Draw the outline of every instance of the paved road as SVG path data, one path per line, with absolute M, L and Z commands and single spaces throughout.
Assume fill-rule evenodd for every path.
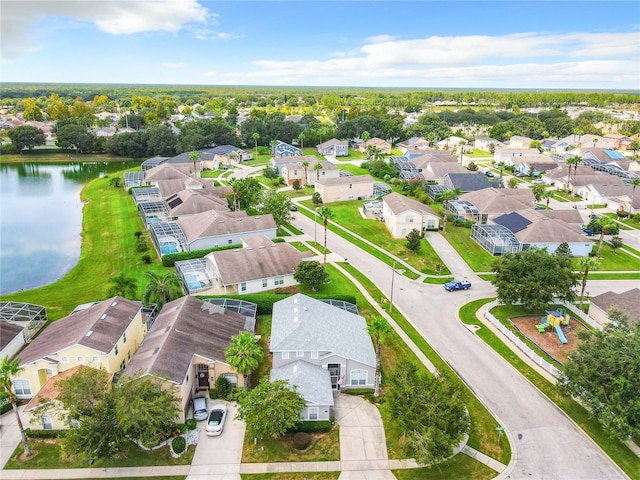
M 626 478 L 623 472 L 562 412 L 489 347 L 458 322 L 456 311 L 466 300 L 464 292 L 446 293 L 440 285 L 417 284 L 398 274 L 395 279 L 394 302 L 400 310 L 417 328 L 431 345 L 449 363 L 503 424 L 513 443 L 514 459 L 509 478 L 600 479 Z M 376 284 L 389 296 L 391 280 L 391 269 L 375 258 L 329 231 L 327 248 L 344 257 Z M 493 288 L 489 283 L 475 280 L 469 300 L 494 296 Z M 313 230 L 313 222 L 299 213 L 293 224 L 309 233 Z M 443 258 L 447 264 L 460 264 L 454 252 Z M 602 288 L 593 282 L 589 289 Z

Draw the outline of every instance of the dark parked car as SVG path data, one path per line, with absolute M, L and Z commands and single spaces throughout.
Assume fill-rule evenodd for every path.
M 488 177 L 494 177 L 494 173 L 490 170 L 489 170 L 485 172 L 485 175 Z

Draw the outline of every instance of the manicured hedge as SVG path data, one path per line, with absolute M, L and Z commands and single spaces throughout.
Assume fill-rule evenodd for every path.
M 324 420 L 322 421 L 302 421 L 294 428 L 288 431 L 289 433 L 298 432 L 312 433 L 323 432 L 327 432 L 331 430 L 332 426 L 332 422 L 329 420 Z
M 25 428 L 25 432 L 28 438 L 38 438 L 45 439 L 58 438 L 66 435 L 66 430 L 33 430 L 29 428 Z
M 255 303 L 257 306 L 257 315 L 271 315 L 273 308 L 273 304 L 288 297 L 290 295 L 279 295 L 271 293 L 260 293 L 258 294 L 232 295 L 197 296 L 202 299 L 211 298 L 230 298 L 244 300 L 248 302 Z M 319 294 L 308 294 L 308 296 L 317 299 L 334 299 L 356 304 L 356 298 L 352 295 L 341 295 Z
M 373 394 L 374 393 L 374 389 L 368 388 L 355 388 L 351 389 L 344 389 L 343 392 L 352 395 L 360 396 L 361 395 Z
M 176 454 L 180 454 L 184 452 L 186 448 L 186 441 L 184 437 L 182 436 L 177 436 L 179 437 L 175 437 L 172 441 L 172 446 L 173 450 Z
M 235 244 L 231 245 L 222 246 L 208 249 L 203 249 L 183 252 L 177 253 L 166 254 L 162 256 L 162 260 L 163 266 L 168 267 L 173 267 L 176 261 L 180 261 L 193 259 L 202 258 L 209 253 L 214 251 L 218 251 L 242 248 L 242 244 Z

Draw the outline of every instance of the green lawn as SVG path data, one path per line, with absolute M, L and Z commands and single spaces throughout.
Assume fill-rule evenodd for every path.
M 370 173 L 367 169 L 351 164 L 344 163 L 342 164 L 337 165 L 338 169 L 347 171 L 357 176 L 362 175 L 366 175 Z
M 476 241 L 471 238 L 471 229 L 466 227 L 457 227 L 448 222 L 446 232 L 442 232 L 443 235 L 462 257 L 474 272 L 487 272 L 492 271 L 492 264 L 495 258 L 481 247 Z
M 640 224 L 629 218 L 620 217 L 619 218 L 617 214 L 613 213 L 605 213 L 604 216 L 611 217 L 628 227 L 627 229 L 640 229 Z
M 283 227 L 291 232 L 295 235 L 301 235 L 303 232 L 293 225 L 291 224 L 284 224 Z
M 315 191 L 314 187 L 304 187 L 297 191 L 295 190 L 286 190 L 282 192 L 289 197 L 294 198 L 308 196 L 312 196 Z
M 556 190 L 552 193 L 554 194 L 553 198 L 559 201 L 564 202 L 571 202 L 580 201 L 583 199 L 579 196 L 575 196 L 571 194 L 558 190 Z
M 625 445 L 618 441 L 609 437 L 602 429 L 595 418 L 585 409 L 572 399 L 561 395 L 555 385 L 550 382 L 508 347 L 500 338 L 484 325 L 476 316 L 476 311 L 483 305 L 489 302 L 493 299 L 481 299 L 469 303 L 463 306 L 460 311 L 460 318 L 465 324 L 481 326 L 475 334 L 510 363 L 527 379 L 555 403 L 581 427 L 632 479 L 636 480 L 640 479 L 640 459 Z
M 261 155 L 257 155 L 256 157 L 254 150 L 252 149 L 253 158 L 252 159 L 241 163 L 244 165 L 253 166 L 268 165 L 269 161 L 273 156 L 271 154 Z
M 140 298 L 145 282 L 144 272 L 149 271 L 164 273 L 175 270 L 162 266 L 152 245 L 150 237 L 144 226 L 130 194 L 120 188 L 115 188 L 109 184 L 110 178 L 104 177 L 89 182 L 81 192 L 81 200 L 86 203 L 83 209 L 82 244 L 79 262 L 67 275 L 58 281 L 43 287 L 2 296 L 1 301 L 15 301 L 32 303 L 46 307 L 48 318 L 54 320 L 68 315 L 77 305 L 106 298 L 109 278 L 121 272 L 134 279 L 138 285 L 138 294 L 135 298 Z M 138 231 L 142 232 L 149 248 L 146 252 L 139 252 L 136 248 L 137 239 L 134 233 Z M 143 254 L 149 254 L 152 258 L 152 264 L 144 264 L 141 258 Z M 122 175 L 123 171 L 111 175 Z
M 216 170 L 206 170 L 201 172 L 201 178 L 217 178 L 226 173 L 227 171 L 225 170 L 220 169 Z
M 619 249 L 617 250 L 612 249 L 606 240 L 603 244 L 602 253 L 602 258 L 599 259 L 600 265 L 598 269 L 594 271 L 594 274 L 597 270 L 608 271 L 614 271 L 618 270 L 627 271 L 640 271 L 640 258 L 635 257 L 624 252 Z M 574 268 L 579 271 L 578 260 L 574 258 Z M 596 250 L 599 243 L 599 241 L 594 241 L 594 246 Z M 626 246 L 622 248 L 627 248 Z
M 302 242 L 288 242 L 299 251 L 302 252 L 307 252 L 311 251 L 309 247 Z
M 480 150 L 478 149 L 474 149 L 472 154 L 469 154 L 465 153 L 464 155 L 468 157 L 474 158 L 481 157 L 489 157 L 493 158 L 495 156 L 489 152 Z
M 335 472 L 309 472 L 287 473 L 276 473 L 254 474 L 241 474 L 240 476 L 242 480 L 337 480 L 341 474 L 340 470 Z
M 375 243 L 379 247 L 387 252 L 400 258 L 408 258 L 407 263 L 423 273 L 437 275 L 451 275 L 445 264 L 438 256 L 435 251 L 427 241 L 423 239 L 421 243 L 421 249 L 417 254 L 410 251 L 406 248 L 406 239 L 393 239 L 384 223 L 371 219 L 363 219 L 357 208 L 365 202 L 359 201 L 347 201 L 327 204 L 334 214 L 333 221 L 349 230 L 355 234 Z M 311 201 L 304 201 L 301 203 L 311 209 L 315 208 Z M 313 214 L 307 215 L 313 217 Z
M 340 461 L 339 427 L 336 425 L 327 433 L 312 435 L 313 441 L 311 446 L 307 449 L 303 451 L 296 450 L 290 445 L 291 437 L 288 433 L 283 439 L 279 440 L 271 438 L 263 439 L 254 444 L 254 439 L 247 433 L 245 434 L 242 458 L 242 463 L 265 463 L 288 462 L 317 462 Z
M 32 439 L 28 441 L 34 455 L 25 460 L 18 460 L 18 456 L 23 453 L 22 443 L 17 447 L 7 464 L 5 469 L 47 469 L 70 468 L 87 468 L 89 458 L 83 454 L 68 456 L 63 453 L 60 439 Z M 171 457 L 168 446 L 152 451 L 144 451 L 132 442 L 128 442 L 117 456 L 97 460 L 92 464 L 92 468 L 106 468 L 171 465 L 190 465 L 195 451 L 195 446 L 190 446 L 185 454 L 176 459 Z
M 435 466 L 416 469 L 411 469 L 393 470 L 392 472 L 398 480 L 439 480 L 462 479 L 488 480 L 496 477 L 497 473 L 485 465 L 463 453 L 460 453 L 452 458 Z

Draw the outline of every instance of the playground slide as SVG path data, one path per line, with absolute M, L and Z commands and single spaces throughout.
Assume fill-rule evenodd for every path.
M 559 325 L 556 325 L 554 328 L 559 339 L 563 344 L 567 344 L 568 342 L 561 329 Z

